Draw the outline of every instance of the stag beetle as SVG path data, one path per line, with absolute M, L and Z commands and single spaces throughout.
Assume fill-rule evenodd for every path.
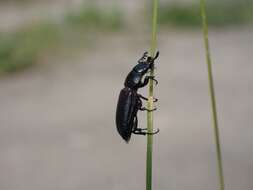
M 124 87 L 121 91 L 119 95 L 117 107 L 116 112 L 116 123 L 117 129 L 121 137 L 127 142 L 129 141 L 132 133 L 139 135 L 144 135 L 148 134 L 151 135 L 159 133 L 159 129 L 156 131 L 151 133 L 147 132 L 147 129 L 138 128 L 138 123 L 137 114 L 138 110 L 145 111 L 155 111 L 156 108 L 149 110 L 142 106 L 142 100 L 148 100 L 147 98 L 137 93 L 138 89 L 143 87 L 148 84 L 149 80 L 153 80 L 158 85 L 158 81 L 152 76 L 146 76 L 143 81 L 144 74 L 145 76 L 150 70 L 154 68 L 154 61 L 159 57 L 159 52 L 157 52 L 154 58 L 150 56 L 149 57 L 146 51 L 138 62 L 138 63 L 130 72 L 127 76 L 125 80 Z M 155 103 L 158 99 L 153 99 Z

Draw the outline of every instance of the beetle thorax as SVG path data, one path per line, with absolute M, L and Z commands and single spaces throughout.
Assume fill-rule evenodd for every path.
M 147 63 L 140 63 L 136 65 L 133 69 L 134 71 L 143 75 L 146 73 L 147 73 L 147 72 L 150 67 L 151 66 Z
M 125 81 L 125 86 L 130 88 L 134 90 L 137 90 L 139 85 L 142 80 L 142 79 L 145 74 L 139 73 L 134 70 L 132 70 L 128 75 Z

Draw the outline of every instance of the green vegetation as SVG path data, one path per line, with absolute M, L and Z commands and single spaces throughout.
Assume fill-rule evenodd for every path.
M 47 23 L 40 23 L 42 24 L 34 25 L 29 27 L 13 33 L 5 34 L 0 35 L 0 73 L 9 72 L 13 72 L 18 70 L 29 66 L 36 62 L 37 58 L 48 48 L 53 44 L 57 42 L 59 36 L 59 32 L 57 26 Z
M 218 117 L 216 105 L 216 100 L 214 84 L 212 70 L 212 62 L 211 58 L 209 41 L 208 28 L 207 20 L 208 20 L 206 12 L 206 1 L 204 0 L 200 0 L 200 9 L 202 20 L 203 38 L 205 46 L 206 59 L 208 72 L 209 90 L 211 101 L 211 110 L 213 118 L 213 124 L 215 140 L 216 150 L 217 164 L 220 189 L 221 190 L 225 190 L 224 176 L 223 172 L 222 155 L 220 143 L 220 139 L 218 123 Z
M 67 46 L 78 43 L 87 44 L 82 41 L 89 39 L 95 39 L 90 37 L 94 32 L 116 31 L 120 29 L 124 26 L 124 19 L 121 11 L 116 8 L 107 9 L 103 9 L 93 5 L 83 6 L 78 10 L 70 12 L 59 22 L 44 22 L 25 27 L 17 31 L 9 33 L 0 33 L 0 73 L 13 72 L 27 67 L 36 63 L 39 58 L 52 49 L 52 47 Z M 224 0 L 220 1 L 216 0 L 207 0 L 207 14 L 210 26 L 226 26 L 249 23 L 253 21 L 253 0 Z M 201 25 L 201 20 L 199 16 L 199 6 L 197 2 L 189 3 L 179 3 L 176 1 L 173 3 L 162 4 L 159 9 L 158 23 L 162 25 L 167 25 L 197 27 Z
M 153 150 L 153 135 L 147 135 L 147 143 L 146 162 L 146 190 L 152 190 L 152 178 Z M 152 0 L 152 24 L 151 28 L 152 28 L 151 38 L 150 51 L 150 56 L 155 57 L 157 46 L 157 27 L 158 7 L 158 0 Z M 149 110 L 155 109 L 154 108 L 154 102 L 153 98 L 154 92 L 154 87 L 153 80 L 150 80 L 148 85 L 148 87 L 149 85 L 147 106 Z M 153 112 L 147 112 L 147 125 L 148 133 L 152 133 L 153 131 L 153 126 L 154 124 L 153 117 L 154 119 Z M 154 76 L 154 68 L 152 68 L 150 72 L 150 76 Z
M 80 11 L 70 13 L 66 16 L 65 21 L 70 25 L 76 27 L 82 28 L 86 30 L 98 30 L 96 29 L 103 30 L 109 30 L 111 31 L 120 29 L 123 25 L 123 19 L 122 15 L 120 11 L 116 9 L 108 10 L 104 10 L 95 6 L 90 6 L 88 7 L 84 7 L 79 10 Z
M 26 27 L 14 32 L 8 33 L 0 33 L 0 74 L 5 73 L 14 72 L 23 69 L 32 65 L 36 63 L 40 56 L 42 56 L 54 48 L 60 45 L 65 46 L 69 45 L 69 41 L 77 42 L 76 38 L 80 38 L 78 42 L 84 38 L 81 36 L 92 35 L 91 29 L 93 31 L 114 31 L 121 28 L 123 25 L 123 20 L 122 16 L 118 10 L 114 9 L 110 11 L 106 11 L 92 6 L 90 7 L 83 7 L 78 11 L 70 13 L 59 23 L 45 23 L 47 22 L 40 23 Z M 81 35 L 77 35 L 75 34 L 83 34 Z
M 210 26 L 221 27 L 239 24 L 244 24 L 253 22 L 253 0 L 239 0 L 241 1 L 233 0 L 224 0 L 220 1 L 216 0 L 207 0 L 207 13 L 208 21 Z M 201 27 L 201 20 L 199 16 L 199 4 L 196 2 L 185 4 L 180 4 L 175 2 L 171 3 L 163 4 L 160 8 L 159 23 L 163 25 L 186 26 L 196 26 Z

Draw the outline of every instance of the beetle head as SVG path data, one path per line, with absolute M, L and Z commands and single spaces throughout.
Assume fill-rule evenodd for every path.
M 150 69 L 154 66 L 154 60 L 157 59 L 158 55 L 159 57 L 159 53 L 158 51 L 153 59 L 151 56 L 148 56 L 148 52 L 144 52 L 143 56 L 139 59 L 138 63 L 134 68 L 135 71 L 139 73 L 145 74 Z
M 144 52 L 143 56 L 138 60 L 138 63 L 146 63 L 148 59 L 148 52 L 146 52 L 148 51 Z

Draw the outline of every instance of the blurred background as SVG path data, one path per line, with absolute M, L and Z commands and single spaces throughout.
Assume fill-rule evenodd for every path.
M 136 190 L 145 189 L 145 172 L 146 138 L 141 136 L 133 136 L 129 144 L 125 143 L 117 133 L 115 123 L 115 113 L 118 95 L 126 76 L 145 50 L 150 50 L 150 1 L 144 0 L 135 1 L 97 0 L 90 1 L 80 0 L 0 0 L 0 190 L 83 190 L 88 189 L 97 190 L 101 189 L 112 190 Z M 218 189 L 218 182 L 216 172 L 216 160 L 208 88 L 207 74 L 201 28 L 198 1 L 184 0 L 179 1 L 161 0 L 159 10 L 159 19 L 158 48 L 161 52 L 157 65 L 156 74 L 160 84 L 155 87 L 155 95 L 159 100 L 155 114 L 155 128 L 160 128 L 161 132 L 154 137 L 153 184 L 155 190 L 177 190 L 181 189 L 194 190 L 211 190 Z M 253 190 L 253 150 L 252 126 L 253 104 L 251 99 L 253 95 L 252 55 L 253 45 L 253 0 L 207 0 L 211 48 L 216 89 L 226 188 L 230 190 Z M 146 128 L 146 113 L 139 113 L 139 127 Z M 147 96 L 147 89 L 141 89 L 141 93 Z

